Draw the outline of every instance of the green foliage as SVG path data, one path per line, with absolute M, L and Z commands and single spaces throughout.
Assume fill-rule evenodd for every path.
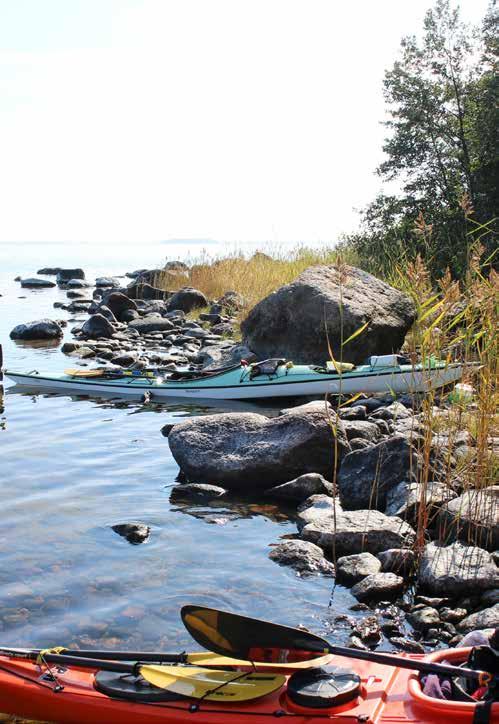
M 456 276 L 462 276 L 467 266 L 470 224 L 479 225 L 497 216 L 499 167 L 497 151 L 498 92 L 497 67 L 497 12 L 493 3 L 485 17 L 481 31 L 467 26 L 460 21 L 458 9 L 451 8 L 450 0 L 437 0 L 435 7 L 426 13 L 422 40 L 413 36 L 402 39 L 400 57 L 385 74 L 384 91 L 389 117 L 385 124 L 389 131 L 383 147 L 387 157 L 376 171 L 384 182 L 397 182 L 400 192 L 396 195 L 381 194 L 364 210 L 362 232 L 346 237 L 343 246 L 355 249 L 365 264 L 374 272 L 386 270 L 403 251 L 410 259 L 419 254 L 425 259 L 434 275 L 440 274 L 448 266 Z M 489 224 L 483 243 L 489 253 L 497 243 L 493 224 Z

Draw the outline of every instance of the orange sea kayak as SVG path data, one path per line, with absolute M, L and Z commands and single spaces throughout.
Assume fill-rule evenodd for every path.
M 94 722 L 110 724 L 143 724 L 147 723 L 178 724 L 189 722 L 196 724 L 236 724 L 246 722 L 253 724 L 268 724 L 274 719 L 287 717 L 296 724 L 319 724 L 328 720 L 346 724 L 403 724 L 408 721 L 429 724 L 434 722 L 473 723 L 477 704 L 431 699 L 422 693 L 417 674 L 408 670 L 352 659 L 333 659 L 327 667 L 302 670 L 286 676 L 286 681 L 277 691 L 254 700 L 237 704 L 198 700 L 182 697 L 150 685 L 138 677 L 78 666 L 51 665 L 50 672 L 33 661 L 0 655 L 0 711 L 26 717 L 67 724 Z M 426 658 L 431 661 L 445 660 L 455 663 L 466 660 L 469 650 L 456 649 L 436 653 Z M 491 706 L 489 721 L 499 724 L 499 702 Z M 350 672 L 333 680 L 335 666 Z M 317 696 L 317 680 L 321 694 Z M 317 678 L 311 673 L 321 671 Z M 421 660 L 422 656 L 408 657 Z

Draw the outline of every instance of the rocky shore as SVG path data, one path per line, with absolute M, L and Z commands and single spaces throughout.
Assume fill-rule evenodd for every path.
M 173 489 L 172 498 L 209 500 L 235 494 L 278 502 L 296 519 L 297 535 L 273 545 L 269 557 L 278 564 L 294 567 L 299 576 L 324 575 L 349 588 L 357 600 L 354 610 L 366 612 L 360 621 L 347 614 L 338 618 L 337 625 L 351 628 L 350 644 L 357 647 L 376 646 L 384 635 L 394 647 L 416 652 L 441 644 L 456 644 L 470 629 L 499 627 L 499 484 L 480 489 L 469 488 L 462 461 L 473 463 L 477 440 L 466 430 L 455 435 L 430 429 L 422 398 L 410 396 L 396 400 L 390 397 L 358 398 L 337 409 L 323 399 L 287 408 L 272 417 L 252 412 L 233 412 L 193 418 L 162 429 L 180 469 L 179 484 Z M 154 287 L 155 271 L 140 270 L 130 273 L 128 285 L 121 279 L 102 277 L 89 284 L 82 269 L 41 269 L 39 274 L 56 276 L 56 284 L 66 291 L 67 301 L 53 305 L 73 315 L 89 315 L 70 330 L 74 339 L 63 342 L 62 351 L 82 364 L 94 363 L 137 369 L 160 367 L 167 372 L 179 369 L 212 369 L 274 355 L 290 357 L 296 362 L 324 362 L 330 352 L 356 364 L 369 354 L 399 351 L 416 315 L 411 299 L 372 276 L 355 268 L 313 267 L 259 303 L 241 320 L 245 302 L 234 290 L 213 301 L 189 285 L 172 292 Z M 66 321 L 43 319 L 16 326 L 10 336 L 18 340 L 62 340 Z M 147 539 L 150 530 L 132 530 L 125 525 L 113 528 L 136 545 Z M 54 283 L 37 277 L 19 281 L 24 288 L 51 288 Z M 189 281 L 189 270 L 182 262 L 170 263 L 168 273 Z M 449 408 L 442 404 L 431 411 L 444 430 Z M 488 440 L 489 449 L 497 455 L 497 438 Z M 352 336 L 352 344 L 344 348 L 344 340 Z M 358 330 L 365 327 L 365 334 L 355 338 Z

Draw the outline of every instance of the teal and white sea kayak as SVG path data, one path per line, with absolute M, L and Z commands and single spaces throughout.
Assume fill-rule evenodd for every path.
M 34 371 L 29 373 L 6 371 L 6 376 L 17 384 L 34 389 L 92 395 L 108 394 L 117 397 L 142 397 L 146 392 L 151 400 L 170 398 L 186 398 L 239 400 L 332 394 L 349 396 L 358 393 L 394 393 L 398 394 L 424 392 L 454 383 L 461 378 L 464 366 L 459 363 L 436 362 L 430 366 L 403 364 L 395 366 L 362 365 L 341 373 L 312 366 L 279 364 L 272 374 L 251 374 L 252 366 L 243 365 L 211 373 L 177 373 L 163 377 L 160 372 L 137 375 L 123 372 L 120 376 L 110 376 L 107 371 L 100 375 L 85 377 L 80 374 L 57 374 Z

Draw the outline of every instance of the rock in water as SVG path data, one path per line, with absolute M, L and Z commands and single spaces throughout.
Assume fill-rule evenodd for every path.
M 175 310 L 181 310 L 187 313 L 197 308 L 208 306 L 208 301 L 205 296 L 201 291 L 188 287 L 186 287 L 173 294 L 168 303 L 168 312 Z
M 337 445 L 333 444 L 330 419 L 335 423 L 337 418 L 334 413 L 325 414 L 324 409 L 296 407 L 291 413 L 270 419 L 257 413 L 231 413 L 210 415 L 190 419 L 175 425 L 169 434 L 168 439 L 172 454 L 189 481 L 211 483 L 214 479 L 223 487 L 249 491 L 266 489 L 275 485 L 287 482 L 306 473 L 317 472 L 330 479 L 334 468 L 335 446 L 338 451 L 339 462 L 349 447 L 340 420 L 337 421 Z
M 419 575 L 419 586 L 433 595 L 450 595 L 454 596 L 465 595 L 472 591 L 476 593 L 485 590 L 499 587 L 499 570 L 490 554 L 481 548 L 456 543 L 446 546 L 436 543 L 429 543 L 425 548 L 420 562 Z
M 26 288 L 34 288 L 32 289 L 41 288 L 51 288 L 57 286 L 54 282 L 47 280 L 39 278 L 28 278 L 21 280 L 21 287 Z
M 85 336 L 89 338 L 96 339 L 103 337 L 108 338 L 112 337 L 115 332 L 115 328 L 107 318 L 100 314 L 96 314 L 90 316 L 85 322 L 82 327 L 82 331 Z
M 321 494 L 332 495 L 334 491 L 332 483 L 330 483 L 321 475 L 317 473 L 308 473 L 286 483 L 269 489 L 265 491 L 265 495 L 281 500 L 301 503 L 312 495 Z
M 361 602 L 391 598 L 402 591 L 404 584 L 404 579 L 392 573 L 375 573 L 364 578 L 352 588 L 352 594 Z
M 55 321 L 47 319 L 41 319 L 14 327 L 10 334 L 10 339 L 31 340 L 41 340 L 62 338 L 63 334 L 63 331 L 60 325 Z
M 125 523 L 112 526 L 112 530 L 125 538 L 130 543 L 136 545 L 143 543 L 149 538 L 150 532 L 150 527 L 141 523 Z
M 408 297 L 370 274 L 354 267 L 319 266 L 307 269 L 294 281 L 266 297 L 253 308 L 241 325 L 244 341 L 260 358 L 285 357 L 296 362 L 322 364 L 329 358 L 328 337 L 335 358 L 359 364 L 371 355 L 395 352 L 399 350 L 416 315 L 414 305 Z M 340 343 L 367 323 L 367 327 L 358 337 L 342 348 Z
M 60 269 L 57 274 L 56 280 L 58 284 L 66 284 L 68 280 L 75 279 L 85 279 L 85 275 L 84 271 L 80 268 L 73 269 Z
M 274 546 L 269 554 L 270 559 L 282 565 L 291 566 L 300 573 L 305 574 L 315 574 L 320 573 L 331 576 L 334 572 L 334 565 L 325 558 L 322 549 L 310 542 L 298 540 L 290 540 L 278 544 Z

